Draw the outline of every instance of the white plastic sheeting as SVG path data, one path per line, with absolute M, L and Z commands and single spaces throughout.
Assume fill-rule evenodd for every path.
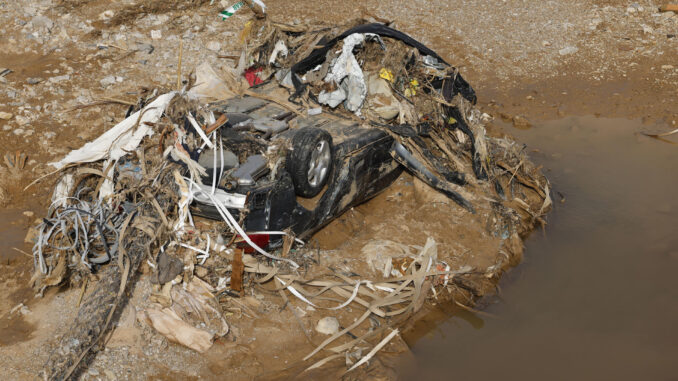
M 116 161 L 127 153 L 136 149 L 144 137 L 153 135 L 153 128 L 145 123 L 147 122 L 152 123 L 158 122 L 170 102 L 176 94 L 176 92 L 169 92 L 158 97 L 152 102 L 141 110 L 133 114 L 107 131 L 95 140 L 86 144 L 78 150 L 74 150 L 61 160 L 49 164 L 58 169 L 72 163 L 81 163 L 98 161 L 104 159 Z
M 322 104 L 324 99 L 327 99 L 328 105 L 335 107 L 345 96 L 344 107 L 360 116 L 360 110 L 367 94 L 367 87 L 363 72 L 353 53 L 355 46 L 362 44 L 365 40 L 366 34 L 355 33 L 346 37 L 343 41 L 342 52 L 333 63 L 331 68 L 324 80 L 327 83 L 333 82 L 341 87 L 331 93 L 321 92 L 319 95 L 319 100 Z

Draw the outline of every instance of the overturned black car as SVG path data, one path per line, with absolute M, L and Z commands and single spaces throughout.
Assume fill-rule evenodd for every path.
M 430 185 L 445 193 L 467 209 L 473 211 L 470 204 L 448 184 L 464 185 L 464 176 L 446 167 L 423 146 L 422 137 L 426 137 L 434 121 L 426 115 L 420 123 L 394 123 L 382 118 L 359 118 L 351 114 L 318 107 L 302 115 L 290 111 L 271 101 L 247 95 L 214 104 L 210 108 L 227 121 L 220 128 L 220 142 L 211 149 L 201 152 L 198 161 L 207 171 L 192 207 L 193 214 L 216 219 L 223 219 L 223 213 L 215 205 L 215 199 L 234 216 L 248 233 L 287 230 L 301 238 L 309 236 L 348 209 L 373 197 L 392 183 L 405 167 Z M 291 66 L 287 74 L 295 93 L 289 100 L 293 101 L 314 84 L 304 82 L 306 71 L 330 71 L 320 65 L 329 57 L 332 48 L 345 38 L 356 34 L 368 37 L 383 47 L 382 36 L 406 45 L 417 52 L 405 66 L 423 65 L 432 72 L 426 79 L 428 87 L 414 87 L 416 80 L 407 80 L 405 94 L 399 93 L 397 82 L 381 73 L 381 77 L 402 100 L 413 104 L 412 97 L 417 92 L 437 92 L 439 97 L 449 102 L 458 94 L 475 104 L 475 93 L 469 84 L 437 54 L 408 36 L 381 24 L 368 24 L 353 28 L 316 49 L 307 57 Z M 438 118 L 445 128 L 458 129 L 469 136 L 473 146 L 473 134 L 458 109 L 448 104 L 442 104 L 442 115 Z M 345 94 L 344 104 L 347 110 L 353 84 L 348 83 L 349 75 L 339 84 L 323 84 L 336 94 Z M 401 144 L 402 140 L 422 145 L 426 162 L 416 158 L 406 146 Z M 484 176 L 474 151 L 472 160 L 474 169 L 479 177 Z M 263 83 L 256 91 L 264 94 L 273 84 Z M 311 90 L 308 97 L 318 101 Z
M 389 153 L 394 141 L 389 134 L 379 129 L 361 126 L 354 122 L 324 114 L 291 119 L 294 115 L 275 105 L 259 99 L 248 97 L 230 101 L 218 108 L 230 117 L 222 132 L 225 154 L 215 149 L 206 151 L 200 156 L 199 163 L 207 169 L 209 176 L 203 179 L 204 185 L 216 182 L 222 170 L 231 172 L 218 186 L 214 194 L 234 215 L 242 219 L 244 229 L 249 232 L 262 231 L 279 231 L 289 229 L 300 237 L 308 236 L 349 208 L 369 199 L 391 184 L 403 170 Z M 222 218 L 206 193 L 211 192 L 211 186 L 205 185 L 202 192 L 195 195 L 194 214 L 217 219 Z M 260 132 L 282 123 L 288 123 L 294 119 L 299 127 L 282 131 L 267 145 L 256 135 L 240 132 L 245 128 L 255 128 Z M 271 175 L 268 162 L 263 155 L 273 145 L 288 147 L 284 166 Z M 238 164 L 238 156 L 244 159 Z

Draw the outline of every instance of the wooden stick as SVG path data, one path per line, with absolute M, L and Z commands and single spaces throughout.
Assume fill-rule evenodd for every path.
M 242 261 L 242 249 L 236 249 L 234 253 L 234 259 L 232 263 L 232 269 L 230 287 L 230 289 L 240 294 L 243 290 L 243 279 L 244 265 Z
M 208 135 L 218 128 L 225 124 L 228 120 L 228 118 L 226 114 L 222 114 L 214 123 L 206 128 L 205 133 Z
M 678 4 L 668 4 L 661 6 L 659 9 L 660 12 L 667 12 L 669 11 L 678 12 Z

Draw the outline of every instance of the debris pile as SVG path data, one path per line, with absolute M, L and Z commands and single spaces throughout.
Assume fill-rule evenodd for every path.
M 69 376 L 89 350 L 93 349 L 107 330 L 140 266 L 150 271 L 154 289 L 140 319 L 171 340 L 203 353 L 215 339 L 230 332 L 224 312 L 250 289 L 264 289 L 287 300 L 291 296 L 318 310 L 340 310 L 352 305 L 365 311 L 350 325 L 335 332 L 306 357 L 305 361 L 325 349 L 332 354 L 310 365 L 310 369 L 365 348 L 371 351 L 357 357 L 348 370 L 361 366 L 399 332 L 395 326 L 420 309 L 429 295 L 450 294 L 456 280 L 463 276 L 493 277 L 503 270 L 502 265 L 486 269 L 466 267 L 451 269 L 432 238 L 421 248 L 389 243 L 364 248 L 372 275 L 323 269 L 303 240 L 350 207 L 369 198 L 390 184 L 404 167 L 427 184 L 448 196 L 470 213 L 481 213 L 497 226 L 492 228 L 514 242 L 547 212 L 550 203 L 548 183 L 526 159 L 520 147 L 507 139 L 487 138 L 483 124 L 489 117 L 475 109 L 475 92 L 456 70 L 426 46 L 386 25 L 357 22 L 341 28 L 290 26 L 259 17 L 249 22 L 241 35 L 245 44 L 238 67 L 220 74 L 204 64 L 176 91 L 153 90 L 144 95 L 121 122 L 90 143 L 52 164 L 60 175 L 48 214 L 36 229 L 34 286 L 38 292 L 66 281 L 85 290 L 90 282 L 98 280 L 96 288 L 85 298 L 73 328 L 61 340 L 45 369 L 50 378 Z M 537 193 L 542 208 L 535 210 L 524 189 Z M 296 199 L 317 197 L 315 209 L 302 207 Z M 336 339 L 362 331 L 353 341 L 329 347 Z M 373 140 L 349 145 L 355 130 Z M 371 146 L 367 166 L 354 160 Z M 384 319 L 382 325 L 363 326 L 373 316 Z M 382 337 L 366 348 L 369 339 Z

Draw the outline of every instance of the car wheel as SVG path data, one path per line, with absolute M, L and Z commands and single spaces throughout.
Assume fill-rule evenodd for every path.
M 300 196 L 309 198 L 317 195 L 325 185 L 328 179 L 332 168 L 333 160 L 333 153 L 332 140 L 330 134 L 323 130 L 312 127 L 307 127 L 299 130 L 292 139 L 292 149 L 288 156 L 287 165 L 287 169 L 291 176 L 293 181 L 296 193 Z

